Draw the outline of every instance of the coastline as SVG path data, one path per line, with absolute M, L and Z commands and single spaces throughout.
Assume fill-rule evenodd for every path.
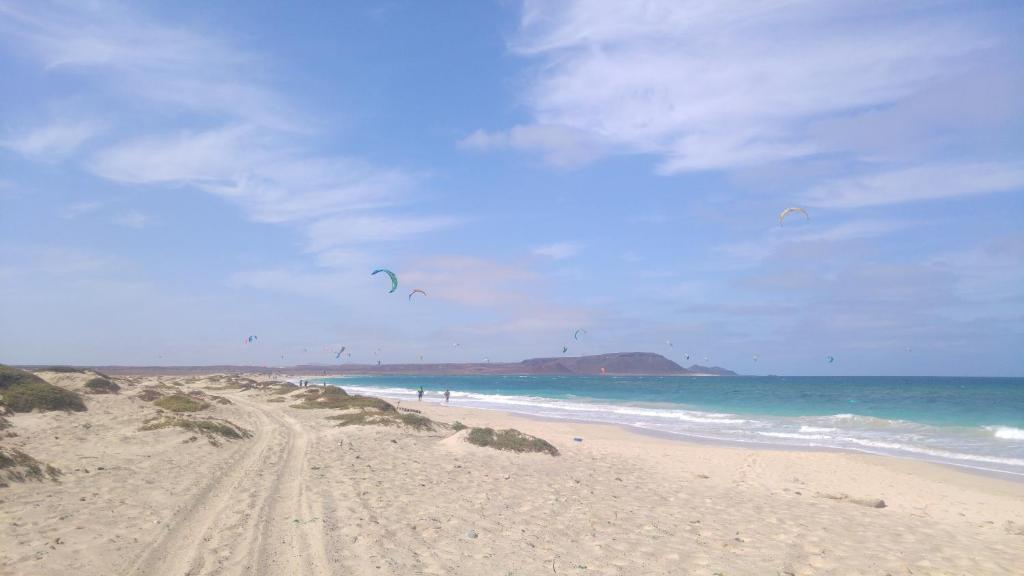
M 889 420 L 868 414 L 847 414 L 795 416 L 783 417 L 671 403 L 633 402 L 608 398 L 591 399 L 581 396 L 560 397 L 540 391 L 514 392 L 503 387 L 486 390 L 457 387 L 452 392 L 452 402 L 458 405 L 545 419 L 618 425 L 635 432 L 683 441 L 759 449 L 811 451 L 821 450 L 857 454 L 865 454 L 931 463 L 1019 482 L 1024 480 L 1024 460 L 1014 452 L 1001 452 L 1007 440 L 989 440 L 983 451 L 969 445 L 961 452 L 955 443 L 967 439 L 975 443 L 977 438 L 963 435 L 976 433 L 993 434 L 995 429 L 1020 430 L 1004 426 L 965 426 L 946 428 L 905 420 Z M 313 382 L 325 382 L 363 394 L 404 402 L 413 398 L 417 380 L 385 380 L 382 384 L 352 376 L 336 378 L 311 377 Z M 428 403 L 439 403 L 444 381 L 423 381 L 430 388 L 424 400 Z M 905 435 L 917 436 L 921 441 L 907 440 Z
M 533 418 L 499 411 L 403 401 L 400 405 L 436 422 L 432 430 L 417 430 L 403 426 L 338 426 L 336 409 L 297 409 L 306 390 L 285 388 L 261 377 L 222 376 L 140 376 L 116 378 L 121 393 L 85 396 L 88 412 L 16 414 L 10 418 L 16 436 L 3 441 L 63 471 L 58 481 L 12 483 L 0 491 L 6 521 L 0 528 L 0 573 L 37 574 L 464 574 L 786 574 L 1007 574 L 1024 563 L 1024 484 L 925 463 L 843 452 L 752 449 L 659 438 L 616 425 Z M 146 423 L 168 415 L 141 397 L 148 390 L 189 394 L 208 400 L 209 408 L 180 418 L 225 420 L 244 428 L 251 436 L 217 441 L 174 427 L 145 429 Z M 561 455 L 520 454 L 469 445 L 451 426 L 456 420 L 469 427 L 514 428 L 552 443 Z M 43 374 L 52 381 L 73 390 L 88 376 Z

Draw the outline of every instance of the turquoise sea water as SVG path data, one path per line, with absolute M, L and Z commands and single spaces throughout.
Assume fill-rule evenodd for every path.
M 449 387 L 454 405 L 496 409 L 538 416 L 613 423 L 694 438 L 772 445 L 839 448 L 935 461 L 1024 477 L 1024 378 L 836 377 L 474 376 L 356 376 L 324 379 L 354 392 L 415 401 L 415 387 L 424 386 L 427 401 L 441 401 L 440 392 Z

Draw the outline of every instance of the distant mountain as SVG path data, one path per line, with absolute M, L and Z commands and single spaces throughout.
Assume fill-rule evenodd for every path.
M 601 374 L 604 368 L 604 373 L 611 374 L 664 375 L 689 373 L 685 368 L 659 354 L 640 352 L 629 352 L 577 357 L 536 358 L 522 361 L 519 365 L 529 374 Z
M 715 366 L 711 367 L 694 364 L 686 370 L 690 372 L 696 374 L 723 376 L 734 376 L 738 375 L 736 372 L 723 368 Z
M 507 363 L 478 363 L 354 364 L 317 364 L 280 367 L 245 366 L 205 366 L 143 367 L 111 366 L 98 367 L 104 372 L 111 374 L 192 374 L 215 373 L 251 373 L 311 375 L 379 374 L 406 375 L 595 375 L 605 374 L 614 375 L 737 375 L 732 371 L 718 367 L 709 367 L 694 365 L 687 369 L 659 354 L 643 352 L 623 352 L 588 356 L 536 358 Z

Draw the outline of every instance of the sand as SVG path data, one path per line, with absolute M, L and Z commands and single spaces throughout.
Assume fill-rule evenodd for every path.
M 293 409 L 295 399 L 264 390 L 219 389 L 242 377 L 145 377 L 117 377 L 120 395 L 86 395 L 88 413 L 21 414 L 10 417 L 16 436 L 0 440 L 64 471 L 59 482 L 12 482 L 0 491 L 0 574 L 150 575 L 247 574 L 463 574 L 467 575 L 600 574 L 902 574 L 1010 574 L 1024 566 L 1024 484 L 919 462 L 847 453 L 756 450 L 690 443 L 642 435 L 619 427 L 528 419 L 498 412 L 423 404 L 414 407 L 434 420 L 500 428 L 512 427 L 552 442 L 562 455 L 518 454 L 473 446 L 449 429 L 421 433 L 400 427 L 340 426 L 326 418 L 333 411 Z M 135 395 L 153 385 L 224 396 L 231 404 L 214 403 L 199 416 L 226 419 L 251 431 L 251 438 L 216 442 L 179 428 L 139 430 L 159 409 Z M 43 374 L 59 384 L 74 389 L 83 376 Z

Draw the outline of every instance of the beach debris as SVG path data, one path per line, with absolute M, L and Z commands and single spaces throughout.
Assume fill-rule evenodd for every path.
M 573 437 L 573 441 L 575 442 L 579 442 L 579 443 L 583 442 L 583 438 L 579 437 Z
M 478 533 L 473 529 L 471 529 L 467 531 L 465 535 L 467 539 L 475 539 L 478 537 Z
M 379 273 L 384 273 L 390 278 L 392 285 L 391 290 L 390 288 L 389 293 L 393 293 L 397 288 L 399 283 L 398 280 L 397 275 L 390 270 L 386 269 L 375 269 L 371 274 L 371 276 L 375 275 Z
M 782 227 L 785 218 L 790 214 L 797 212 L 802 213 L 809 221 L 809 216 L 805 209 L 798 207 L 790 207 L 785 209 L 780 213 L 779 218 L 779 223 Z
M 408 298 L 408 300 L 411 300 L 414 294 L 418 293 L 423 295 L 426 296 L 427 294 L 424 290 L 420 289 L 414 289 L 409 293 Z

